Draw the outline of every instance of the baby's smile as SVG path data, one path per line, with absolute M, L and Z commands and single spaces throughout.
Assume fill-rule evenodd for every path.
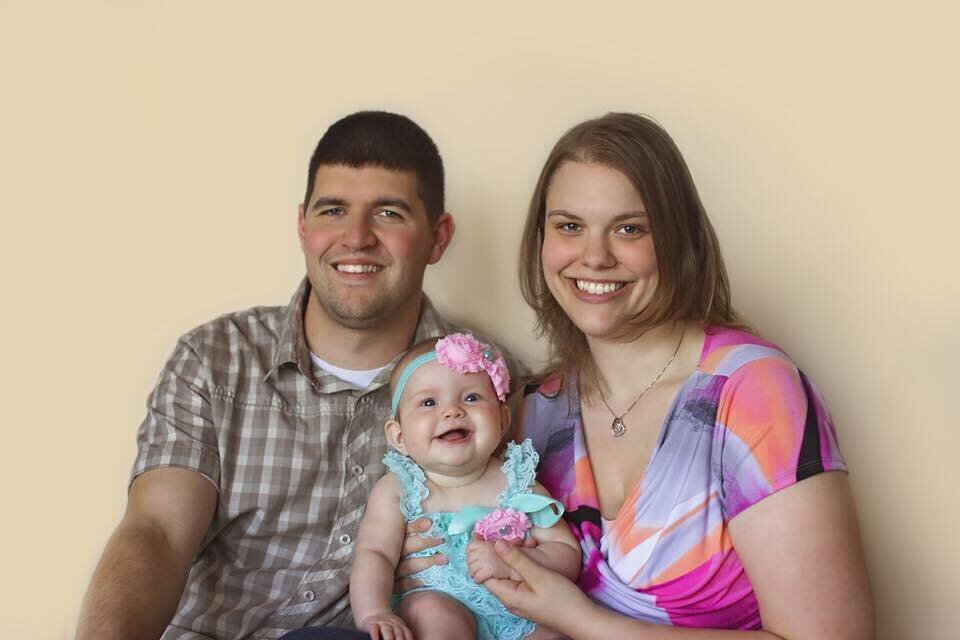
M 465 442 L 473 436 L 472 431 L 465 428 L 453 428 L 438 435 L 435 439 L 451 444 L 460 444 Z

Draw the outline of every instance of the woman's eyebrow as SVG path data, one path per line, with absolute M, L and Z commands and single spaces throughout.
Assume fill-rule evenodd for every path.
M 629 211 L 619 214 L 613 218 L 614 222 L 636 218 L 648 218 L 648 214 L 643 210 L 636 210 L 634 211 Z
M 646 211 L 642 210 L 622 212 L 613 217 L 612 221 L 617 222 L 630 219 L 639 218 L 643 218 L 645 219 L 649 217 Z M 577 215 L 565 210 L 555 210 L 547 213 L 546 217 L 560 216 L 579 221 L 584 219 Z

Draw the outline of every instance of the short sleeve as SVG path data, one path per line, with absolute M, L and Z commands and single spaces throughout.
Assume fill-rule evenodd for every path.
M 847 469 L 840 453 L 832 420 L 822 400 L 805 376 L 785 357 L 765 357 L 745 364 L 733 372 L 726 381 L 720 394 L 713 452 L 715 470 L 720 472 L 724 509 L 727 519 L 731 519 L 745 509 L 777 491 L 807 477 L 826 471 Z
M 147 402 L 147 415 L 139 429 L 137 439 L 138 452 L 131 474 L 130 481 L 149 470 L 165 467 L 180 467 L 197 471 L 212 481 L 219 491 L 220 467 L 216 433 L 213 421 L 205 366 L 198 352 L 190 343 L 188 336 L 180 340 L 165 366 Z

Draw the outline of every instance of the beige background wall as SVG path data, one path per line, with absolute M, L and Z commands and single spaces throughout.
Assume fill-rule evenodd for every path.
M 564 128 L 613 108 L 652 114 L 673 134 L 685 154 L 722 241 L 738 305 L 768 336 L 781 343 L 817 381 L 835 414 L 858 502 L 884 639 L 955 637 L 958 584 L 958 383 L 960 296 L 956 264 L 960 234 L 956 190 L 958 134 L 956 15 L 929 1 L 889 9 L 876 3 L 678 2 L 363 3 L 265 2 L 26 2 L 0 1 L 0 187 L 3 367 L 0 557 L 0 638 L 70 638 L 80 599 L 106 538 L 122 512 L 135 432 L 148 391 L 178 334 L 226 310 L 286 301 L 302 272 L 294 225 L 307 159 L 317 137 L 334 118 L 364 107 L 399 109 L 422 122 L 436 139 L 447 162 L 450 206 L 460 226 L 450 253 L 428 276 L 428 290 L 443 310 L 495 334 L 533 364 L 544 356 L 516 286 L 515 261 L 523 211 L 545 153 Z

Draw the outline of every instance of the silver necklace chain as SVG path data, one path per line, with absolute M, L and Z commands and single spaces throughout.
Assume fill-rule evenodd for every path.
M 684 329 L 674 352 L 651 382 L 643 389 L 627 410 L 618 416 L 609 405 L 604 396 L 600 384 L 597 389 L 604 404 L 614 418 L 611 424 L 611 431 L 612 437 L 622 437 L 626 432 L 626 425 L 622 420 L 637 404 L 654 385 L 659 381 L 676 357 L 683 342 L 686 330 Z

